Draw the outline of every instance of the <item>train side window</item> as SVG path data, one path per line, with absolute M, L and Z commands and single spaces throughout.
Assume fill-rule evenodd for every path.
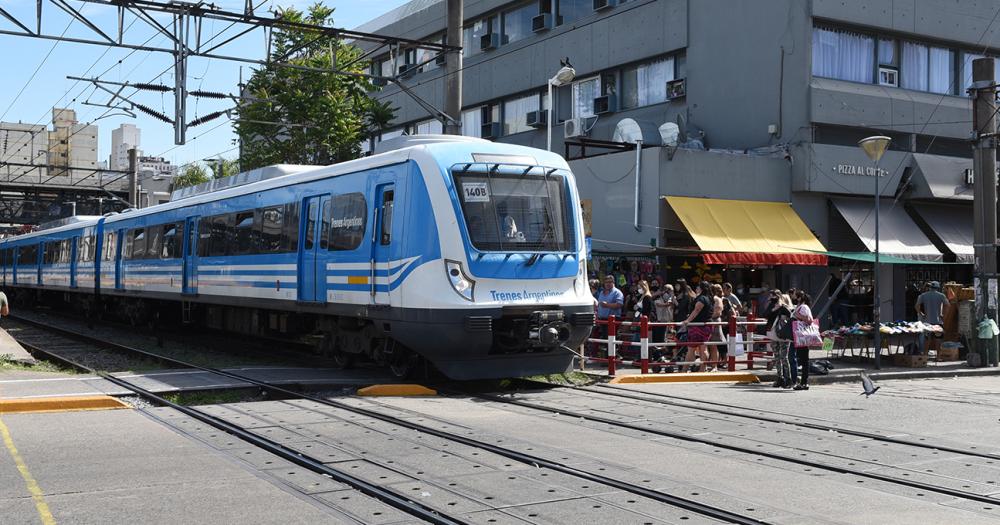
M 163 243 L 160 252 L 160 259 L 167 259 L 178 258 L 182 256 L 182 252 L 184 229 L 184 222 L 164 225 Z
M 66 239 L 61 242 L 60 256 L 59 263 L 67 263 L 71 262 L 72 254 L 72 239 Z
M 212 222 L 210 217 L 200 217 L 198 227 L 199 237 L 197 242 L 198 256 L 201 257 L 205 257 L 209 255 L 211 246 L 211 240 Z
M 147 248 L 144 257 L 146 259 L 154 259 L 159 257 L 159 254 L 162 249 L 162 241 L 163 225 L 149 226 L 146 233 L 147 237 Z
M 145 256 L 146 250 L 146 234 L 145 229 L 140 228 L 131 230 L 126 234 L 126 243 L 124 253 L 125 258 L 130 260 L 135 259 L 141 259 Z
M 314 243 L 316 216 L 318 209 L 318 202 L 314 199 L 309 201 L 308 207 L 306 211 L 306 228 L 304 242 L 304 251 L 312 250 Z
M 329 233 L 331 221 L 331 203 L 328 198 L 324 203 L 321 213 L 321 223 L 319 243 L 320 243 L 320 249 L 327 250 L 329 245 Z
M 264 253 L 277 253 L 283 251 L 282 235 L 284 220 L 284 206 L 274 206 L 261 209 L 260 234 L 260 251 Z
M 394 191 L 385 191 L 383 194 L 383 202 L 381 220 L 380 245 L 389 245 L 391 241 L 391 235 L 392 227 Z
M 294 252 L 298 250 L 299 222 L 299 202 L 285 204 L 284 228 L 283 241 L 284 246 L 283 251 L 288 252 Z
M 229 255 L 232 250 L 230 248 L 232 237 L 232 215 L 228 214 L 211 217 L 211 245 L 208 254 L 210 256 L 224 256 Z
M 19 265 L 33 265 L 37 264 L 38 252 L 38 245 L 29 245 L 27 246 L 23 246 L 19 249 L 18 262 Z
M 329 234 L 330 236 L 329 249 L 335 251 L 353 250 L 359 247 L 363 242 L 365 235 L 367 216 L 367 205 L 364 195 L 360 193 L 352 193 L 333 196 L 331 200 L 331 217 Z
M 235 215 L 235 254 L 242 255 L 252 254 L 257 252 L 254 241 L 253 231 L 254 223 L 254 210 L 247 210 L 249 211 L 240 212 Z
M 116 243 L 115 232 L 107 232 L 104 237 L 104 246 L 102 250 L 102 259 L 105 261 L 111 261 L 115 259 Z

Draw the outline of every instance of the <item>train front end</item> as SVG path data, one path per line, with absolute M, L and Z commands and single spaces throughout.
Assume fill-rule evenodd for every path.
M 565 161 L 557 155 L 530 148 L 479 141 L 460 156 L 442 155 L 438 159 L 449 202 L 437 201 L 435 207 L 441 250 L 440 275 L 444 289 L 419 293 L 431 304 L 445 308 L 429 309 L 427 326 L 416 331 L 425 338 L 418 344 L 441 371 L 455 379 L 512 377 L 565 372 L 571 368 L 575 354 L 589 335 L 594 323 L 593 300 L 589 292 L 585 263 L 586 253 L 580 202 L 574 177 Z

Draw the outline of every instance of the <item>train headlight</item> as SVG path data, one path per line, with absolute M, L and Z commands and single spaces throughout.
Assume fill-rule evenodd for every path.
M 446 270 L 450 282 L 455 292 L 468 301 L 474 301 L 474 290 L 475 282 L 465 274 L 461 263 L 455 261 L 445 260 Z

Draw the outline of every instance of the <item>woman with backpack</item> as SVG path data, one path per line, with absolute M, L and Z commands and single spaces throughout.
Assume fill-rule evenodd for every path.
M 808 390 L 809 362 L 809 355 L 810 347 L 807 345 L 795 346 L 795 354 L 796 360 L 801 368 L 799 375 L 799 384 L 795 385 L 794 390 Z M 797 293 L 796 306 L 792 313 L 793 320 L 810 325 L 812 324 L 813 318 L 810 306 L 812 299 L 806 292 L 799 290 Z
M 713 300 L 713 312 L 711 321 L 715 323 L 720 323 L 728 320 L 727 315 L 732 316 L 732 308 L 728 301 L 724 296 L 723 286 L 717 284 L 712 284 Z M 709 346 L 710 360 L 720 362 L 716 364 L 716 369 L 721 368 L 721 362 L 725 360 L 725 356 L 727 352 L 726 346 L 721 344 L 718 344 Z M 726 331 L 722 324 L 718 325 L 713 325 L 711 342 L 722 343 L 727 342 Z
M 791 299 L 786 295 L 782 294 L 780 289 L 771 290 L 765 318 L 767 322 L 767 335 L 772 341 L 771 346 L 774 354 L 778 376 L 778 380 L 771 386 L 777 388 L 784 388 L 788 389 L 793 387 L 796 375 L 794 367 L 791 361 L 789 347 L 792 342 L 779 336 L 779 332 L 790 332 L 790 328 L 792 309 Z

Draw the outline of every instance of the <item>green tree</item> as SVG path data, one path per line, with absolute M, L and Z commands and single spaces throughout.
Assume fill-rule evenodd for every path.
M 239 160 L 235 158 L 226 159 L 222 158 L 221 161 L 221 173 L 219 159 L 206 159 L 208 165 L 212 172 L 212 178 L 217 179 L 232 176 L 240 173 L 240 169 Z
M 191 163 L 186 165 L 181 169 L 179 174 L 174 178 L 173 185 L 173 189 L 178 189 L 207 182 L 211 179 L 205 167 L 199 163 Z
M 237 109 L 238 118 L 234 124 L 242 146 L 240 167 L 244 170 L 280 163 L 315 164 L 323 165 L 357 158 L 360 154 L 360 142 L 371 135 L 380 133 L 392 119 L 394 111 L 390 105 L 373 100 L 368 94 L 376 88 L 367 78 L 353 75 L 367 73 L 368 61 L 360 60 L 362 51 L 335 38 L 308 31 L 284 29 L 274 31 L 270 64 L 254 72 L 243 91 L 248 100 Z M 279 15 L 287 21 L 332 27 L 333 9 L 317 3 L 304 12 L 288 7 Z M 282 62 L 316 69 L 333 69 L 335 65 L 343 74 L 310 71 L 275 65 Z

